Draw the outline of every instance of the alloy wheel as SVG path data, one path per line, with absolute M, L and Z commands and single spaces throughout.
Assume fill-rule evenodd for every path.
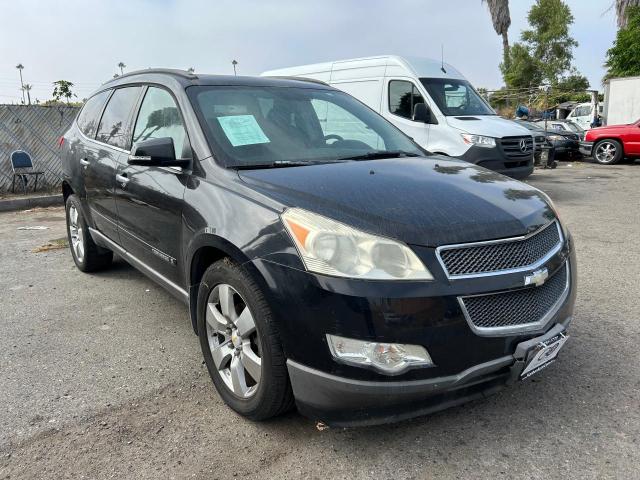
M 610 163 L 614 160 L 616 155 L 617 149 L 616 145 L 610 142 L 604 142 L 599 144 L 596 150 L 595 155 L 597 160 L 601 163 Z
M 72 204 L 69 209 L 69 230 L 71 241 L 71 247 L 78 261 L 82 262 L 84 258 L 85 247 L 84 242 L 84 235 L 82 227 L 79 224 L 79 213 L 75 205 Z
M 234 288 L 227 284 L 218 284 L 210 293 L 206 310 L 206 324 L 208 343 L 214 365 L 225 385 L 232 393 L 241 398 L 248 398 L 255 394 L 260 383 L 262 368 L 261 349 L 252 312 L 242 297 Z

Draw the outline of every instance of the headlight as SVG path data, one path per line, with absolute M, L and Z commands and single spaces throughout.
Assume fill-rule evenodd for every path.
M 549 135 L 547 138 L 552 141 L 560 141 L 565 140 L 565 137 L 558 135 Z
M 461 134 L 462 137 L 465 144 L 483 147 L 491 148 L 496 146 L 495 138 L 480 135 L 468 134 Z
M 428 352 L 423 346 L 358 340 L 327 334 L 327 338 L 331 354 L 337 360 L 344 363 L 362 367 L 372 367 L 386 374 L 399 374 L 411 367 L 424 366 L 433 366 L 433 362 Z
M 297 208 L 289 208 L 282 215 L 283 223 L 293 239 L 296 245 L 307 270 L 325 275 L 373 280 L 433 280 L 432 275 L 410 248 L 401 242 L 369 234 L 328 218 Z

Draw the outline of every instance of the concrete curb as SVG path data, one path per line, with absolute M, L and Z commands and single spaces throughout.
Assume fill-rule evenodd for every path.
M 60 206 L 64 205 L 62 194 L 56 194 L 54 195 L 50 195 L 29 197 L 13 198 L 0 199 L 0 212 L 23 210 L 38 207 Z

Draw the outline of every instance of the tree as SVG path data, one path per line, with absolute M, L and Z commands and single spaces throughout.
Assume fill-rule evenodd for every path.
M 25 101 L 24 90 L 24 86 L 22 74 L 22 69 L 23 71 L 24 67 L 20 62 L 16 67 L 19 71 L 21 85 L 22 95 L 22 102 L 24 105 Z
M 54 87 L 53 96 L 56 101 L 60 101 L 61 98 L 66 98 L 67 105 L 72 97 L 78 97 L 72 92 L 71 87 L 75 86 L 73 83 L 65 80 L 60 80 L 53 83 Z
M 22 88 L 24 94 L 24 92 L 26 92 L 28 100 L 28 105 L 31 105 L 30 92 L 32 89 L 32 85 L 28 84 L 24 84 Z
M 629 13 L 627 9 L 630 7 L 640 6 L 640 0 L 616 0 L 616 10 L 617 22 L 618 28 L 626 28 L 629 18 Z
M 121 74 L 122 76 L 124 68 L 126 68 L 126 66 L 123 62 L 119 62 L 118 65 L 119 69 L 120 68 Z
M 496 34 L 502 36 L 503 48 L 503 61 L 505 65 L 508 65 L 509 59 L 509 47 L 508 30 L 511 24 L 511 21 L 508 0 L 482 0 L 482 3 L 486 3 L 488 7 Z
M 528 15 L 529 29 L 522 32 L 520 41 L 511 46 L 508 60 L 501 65 L 501 69 L 507 88 L 522 88 L 538 86 L 545 83 L 557 88 L 569 80 L 571 85 L 589 86 L 586 77 L 580 75 L 572 65 L 573 55 L 573 50 L 578 44 L 569 34 L 569 27 L 573 22 L 573 17 L 569 8 L 562 0 L 536 0 Z
M 529 12 L 528 21 L 532 29 L 522 32 L 522 40 L 528 45 L 533 57 L 539 61 L 544 80 L 553 85 L 557 84 L 559 78 L 565 72 L 571 69 L 571 63 L 573 59 L 573 48 L 579 45 L 569 34 L 569 26 L 575 21 L 568 6 L 561 0 L 537 0 Z
M 533 57 L 526 46 L 522 43 L 517 42 L 510 48 L 509 61 L 500 65 L 505 83 L 510 89 L 523 89 L 537 86 L 542 83 L 542 71 L 538 60 Z
M 234 73 L 234 77 L 236 74 L 236 67 L 238 63 L 237 60 L 233 59 L 231 63 L 232 63 Z
M 626 12 L 628 19 L 626 26 L 618 30 L 616 38 L 613 45 L 607 52 L 605 65 L 608 69 L 605 78 L 636 76 L 640 75 L 640 6 L 632 6 L 627 8 Z

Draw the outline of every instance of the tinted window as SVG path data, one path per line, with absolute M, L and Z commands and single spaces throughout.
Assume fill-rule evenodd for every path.
M 411 155 L 423 154 L 412 141 L 387 121 L 352 97 L 342 92 L 326 89 L 266 87 L 194 86 L 186 89 L 215 156 L 227 166 L 269 165 L 275 162 L 330 162 L 382 150 L 404 151 Z
M 406 81 L 401 81 L 395 80 L 389 82 L 389 109 L 391 113 L 408 119 L 412 119 L 415 104 L 420 103 L 425 103 L 423 98 L 413 83 Z
M 98 129 L 97 140 L 126 150 L 129 146 L 128 137 L 129 126 L 128 124 L 132 110 L 142 87 L 126 87 L 115 90 L 108 103 L 105 109 Z
M 170 93 L 163 89 L 150 87 L 147 91 L 140 109 L 134 130 L 133 139 L 133 143 L 154 138 L 162 138 L 169 137 L 173 139 L 176 158 L 190 157 L 189 152 L 183 152 L 186 137 L 186 133 L 183 122 L 176 104 Z
M 488 115 L 496 115 L 493 110 L 480 96 L 466 80 L 461 80 L 434 78 L 420 78 L 421 82 L 426 89 L 428 93 L 444 115 L 449 116 Z
M 107 90 L 96 95 L 90 98 L 86 103 L 78 116 L 77 123 L 81 131 L 89 138 L 95 138 L 96 131 L 100 117 L 101 112 L 105 102 L 111 92 Z

